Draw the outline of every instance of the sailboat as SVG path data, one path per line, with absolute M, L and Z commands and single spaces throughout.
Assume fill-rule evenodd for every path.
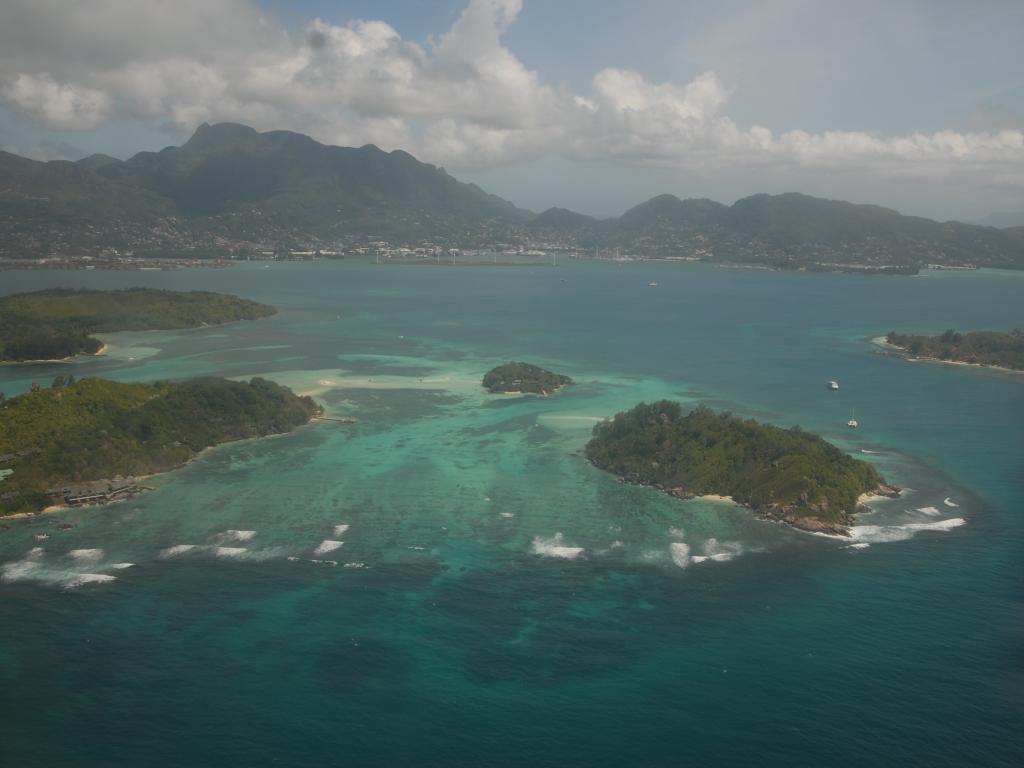
M 851 411 L 851 419 L 847 423 L 848 428 L 856 428 L 859 426 L 858 422 L 855 418 L 855 411 Z

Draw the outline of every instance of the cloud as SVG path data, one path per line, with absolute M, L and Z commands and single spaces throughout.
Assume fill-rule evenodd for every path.
M 46 72 L 35 75 L 20 73 L 6 82 L 0 92 L 5 100 L 41 122 L 58 129 L 92 129 L 105 122 L 110 106 L 110 98 L 106 92 L 71 82 L 58 83 Z
M 1024 182 L 1024 131 L 1014 127 L 963 133 L 950 130 L 885 137 L 860 131 L 774 131 L 755 124 L 744 128 L 727 114 L 733 89 L 711 70 L 683 83 L 653 82 L 634 70 L 610 67 L 594 74 L 587 94 L 547 84 L 502 43 L 502 37 L 523 10 L 520 0 L 471 0 L 448 32 L 423 43 L 407 40 L 385 21 L 355 20 L 340 26 L 315 18 L 296 30 L 286 27 L 248 0 L 158 2 L 102 0 L 67 5 L 56 0 L 7 0 L 0 9 L 0 99 L 49 128 L 91 130 L 116 115 L 172 123 L 185 133 L 205 121 L 242 121 L 260 129 L 290 128 L 330 143 L 405 148 L 425 160 L 459 169 L 484 168 L 551 154 L 584 159 L 603 158 L 710 173 L 725 169 L 763 168 L 824 171 L 933 180 L 980 173 L 1010 184 Z

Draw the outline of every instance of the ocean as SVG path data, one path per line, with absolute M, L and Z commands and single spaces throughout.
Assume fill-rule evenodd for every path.
M 101 288 L 144 286 L 225 291 L 278 306 L 274 318 L 187 331 L 107 334 L 108 355 L 67 364 L 0 365 L 0 390 L 11 396 L 65 373 L 129 380 L 264 376 L 319 398 L 331 415 L 355 417 L 357 424 L 315 423 L 284 436 L 219 446 L 177 472 L 152 479 L 156 490 L 123 503 L 4 522 L 0 530 L 0 764 L 6 766 L 908 766 L 1016 766 L 1024 764 L 1024 374 L 897 359 L 869 341 L 891 330 L 1006 329 L 1024 326 L 1024 274 L 990 271 L 881 277 L 726 269 L 701 264 L 573 262 L 552 266 L 392 266 L 344 261 L 159 272 L 9 272 L 0 274 L 0 294 L 57 286 Z M 784 426 L 800 424 L 874 464 L 905 492 L 861 516 L 850 540 L 815 536 L 754 519 L 743 509 L 718 501 L 679 501 L 601 473 L 579 455 L 595 422 L 638 403 L 663 398 L 711 406 Z M 531 361 L 572 377 L 577 383 L 552 397 L 489 395 L 478 384 L 486 370 L 509 359 Z

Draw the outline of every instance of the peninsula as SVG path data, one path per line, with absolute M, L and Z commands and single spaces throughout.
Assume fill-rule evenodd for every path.
M 845 535 L 860 507 L 859 498 L 865 494 L 896 496 L 899 490 L 886 484 L 871 464 L 855 459 L 818 436 L 796 427 L 786 429 L 699 407 L 684 416 L 681 406 L 669 400 L 642 404 L 596 425 L 584 453 L 593 465 L 622 477 L 628 482 L 654 487 L 682 499 L 706 495 L 726 497 L 748 507 L 762 518 L 780 521 L 806 531 Z
M 562 387 L 573 383 L 572 378 L 552 372 L 531 364 L 520 362 L 511 362 L 492 369 L 484 376 L 482 384 L 490 393 L 532 393 L 546 395 L 556 391 Z
M 892 331 L 886 336 L 886 343 L 905 352 L 913 358 L 977 365 L 1019 371 L 1024 370 L 1024 331 L 1017 329 L 1010 332 L 978 331 L 963 334 L 951 329 L 938 336 L 903 334 Z
M 204 449 L 225 442 L 288 432 L 308 421 L 321 410 L 312 399 L 295 395 L 290 389 L 258 377 L 246 382 L 204 377 L 179 383 L 122 383 L 89 377 L 69 384 L 60 376 L 53 387 L 35 390 L 6 400 L 0 395 L 0 516 L 23 512 L 35 512 L 54 504 L 75 504 L 112 500 L 118 491 L 136 492 L 136 484 L 119 478 L 163 473 L 183 465 Z
M 20 362 L 61 359 L 80 354 L 96 354 L 103 344 L 91 334 L 104 332 L 184 329 L 266 317 L 277 313 L 273 307 L 226 294 L 199 291 L 183 292 L 144 288 L 133 288 L 121 290 L 85 290 L 53 289 L 0 297 L 0 361 Z

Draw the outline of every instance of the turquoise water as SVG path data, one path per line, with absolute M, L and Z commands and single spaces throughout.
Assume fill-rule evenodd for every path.
M 570 264 L 556 268 L 392 267 L 347 263 L 150 273 L 3 273 L 3 293 L 53 286 L 199 288 L 232 292 L 279 306 L 282 313 L 268 320 L 178 333 L 112 333 L 108 357 L 72 363 L 0 367 L 0 389 L 11 395 L 64 373 L 144 380 L 198 375 L 267 376 L 318 397 L 333 414 L 357 417 L 358 425 L 315 424 L 287 436 L 218 447 L 178 473 L 154 479 L 156 491 L 123 504 L 8 522 L 0 532 L 0 763 L 13 766 L 348 765 L 354 766 L 1019 765 L 1024 748 L 1024 375 L 905 361 L 879 355 L 868 340 L 893 328 L 928 331 L 1022 326 L 1024 275 L 990 272 L 891 278 L 779 273 L 667 264 Z M 662 396 L 815 430 L 878 466 L 907 492 L 861 518 L 853 542 L 811 536 L 759 521 L 725 502 L 674 500 L 599 473 L 578 457 L 595 419 Z M 488 396 L 476 385 L 485 370 L 508 359 L 527 359 L 572 376 L 579 384 L 551 398 Z M 855 408 L 860 430 L 844 427 Z

